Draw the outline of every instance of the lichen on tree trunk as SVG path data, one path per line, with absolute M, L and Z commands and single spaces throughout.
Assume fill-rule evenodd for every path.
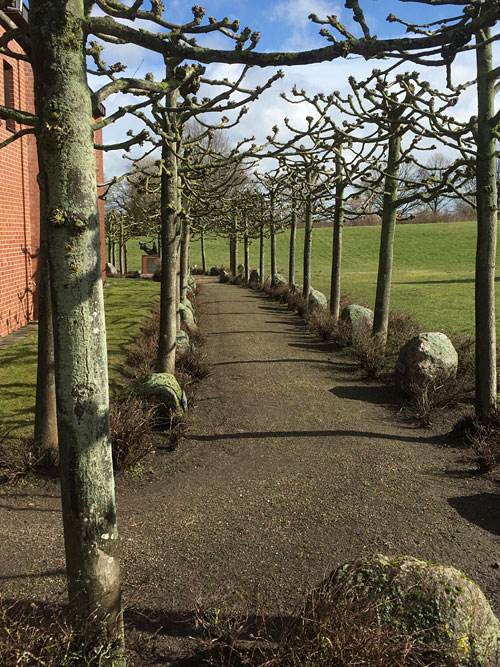
M 333 226 L 332 268 L 331 277 L 330 302 L 330 312 L 335 323 L 338 321 L 340 313 L 340 295 L 341 273 L 342 239 L 342 235 L 344 211 L 344 195 L 345 185 L 342 176 L 341 154 L 339 149 L 336 165 L 336 179 L 335 202 Z
M 56 392 L 59 441 L 61 488 L 69 600 L 82 629 L 99 637 L 120 643 L 123 635 L 118 554 L 118 542 L 110 436 L 106 340 L 100 255 L 100 227 L 97 203 L 96 170 L 92 131 L 93 121 L 81 26 L 84 16 L 82 0 L 33 0 L 30 4 L 30 15 L 37 124 L 37 144 L 46 179 L 46 204 L 40 215 L 47 221 L 47 231 L 54 327 Z

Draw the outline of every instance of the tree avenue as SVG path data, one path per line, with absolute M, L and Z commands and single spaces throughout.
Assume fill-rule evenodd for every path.
M 93 130 L 112 122 L 112 117 L 94 125 L 93 108 L 114 93 L 129 92 L 135 95 L 153 94 L 164 101 L 165 116 L 173 119 L 180 94 L 201 74 L 198 66 L 179 67 L 183 61 L 237 63 L 267 67 L 330 61 L 353 54 L 369 58 L 397 58 L 450 66 L 457 51 L 467 47 L 475 35 L 478 42 L 478 68 L 487 70 L 489 29 L 500 19 L 500 6 L 496 0 L 477 2 L 428 0 L 425 4 L 463 5 L 462 15 L 441 22 L 438 29 L 416 30 L 409 37 L 379 40 L 371 34 L 358 0 L 345 1 L 360 29 L 360 36 L 352 35 L 333 15 L 324 21 L 311 14 L 329 44 L 322 48 L 298 53 L 261 53 L 256 50 L 259 34 L 246 28 L 241 30 L 237 21 L 206 19 L 203 7 L 192 7 L 193 20 L 178 26 L 163 16 L 163 4 L 154 0 L 146 11 L 139 0 L 130 7 L 116 0 L 30 0 L 28 30 L 12 27 L 0 41 L 0 54 L 30 60 L 35 80 L 35 115 L 0 106 L 0 119 L 13 118 L 23 127 L 8 140 L 12 142 L 27 132 L 36 133 L 42 198 L 41 218 L 48 251 L 55 347 L 55 373 L 60 469 L 69 599 L 82 629 L 89 628 L 102 640 L 121 644 L 123 636 L 117 527 L 110 440 L 106 342 L 100 260 L 100 246 Z M 159 55 L 166 63 L 166 77 L 161 81 L 120 77 L 123 67 L 118 63 L 101 73 L 110 81 L 92 94 L 87 83 L 87 53 L 99 63 L 99 49 L 86 43 L 91 34 L 104 43 L 137 45 Z M 479 205 L 479 226 L 486 225 L 489 242 L 481 252 L 489 268 L 495 263 L 491 241 L 496 215 L 496 193 L 491 191 L 489 178 L 494 165 L 493 128 L 482 125 L 492 119 L 491 74 L 486 77 L 488 108 L 480 107 L 478 189 L 491 192 L 491 201 Z M 165 271 L 174 269 L 178 213 L 177 134 L 169 132 L 162 143 L 163 179 L 161 208 L 167 223 L 162 235 Z M 223 35 L 234 48 L 213 49 L 198 45 L 198 38 L 212 34 Z M 167 357 L 171 352 L 173 308 L 162 332 Z M 9 50 L 9 42 L 15 38 L 25 46 L 26 57 Z M 479 321 L 491 316 L 491 298 L 488 313 L 478 312 Z M 0 11 L 9 5 L 10 0 L 0 0 Z M 171 300 L 174 288 L 171 283 L 166 301 Z M 137 140 L 133 137 L 123 143 L 125 147 Z M 125 106 L 114 117 L 127 113 Z M 493 404 L 490 392 L 486 403 Z M 140 19 L 141 28 L 132 24 Z

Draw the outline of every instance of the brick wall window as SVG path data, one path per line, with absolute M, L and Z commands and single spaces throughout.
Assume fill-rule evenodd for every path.
M 10 66 L 5 60 L 3 63 L 3 73 L 4 95 L 4 106 L 13 108 L 15 107 L 14 88 L 14 71 L 11 65 Z M 15 121 L 10 119 L 6 121 L 6 126 L 8 130 L 15 132 Z

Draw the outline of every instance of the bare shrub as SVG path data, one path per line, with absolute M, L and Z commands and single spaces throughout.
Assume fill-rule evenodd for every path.
M 262 291 L 266 292 L 268 294 L 270 293 L 271 287 L 271 281 L 268 279 L 266 279 L 263 284 L 262 287 Z
M 208 376 L 211 371 L 211 367 L 205 355 L 195 345 L 194 349 L 190 347 L 185 353 L 180 356 L 177 362 L 176 371 L 182 371 L 190 376 L 192 381 L 198 381 Z
M 306 301 L 302 296 L 301 292 L 291 292 L 289 296 L 288 302 L 288 306 L 289 310 L 294 310 L 302 318 L 307 311 L 307 305 Z
M 143 377 L 154 371 L 158 349 L 158 335 L 160 319 L 160 304 L 158 303 L 153 306 L 150 317 L 145 321 L 139 332 L 135 337 L 133 342 L 127 350 L 125 373 L 135 379 Z
M 56 474 L 57 468 L 57 464 L 54 454 L 48 449 L 43 447 L 32 438 L 23 436 L 12 435 L 8 428 L 0 425 L 0 483 L 9 483 L 25 476 L 31 472 L 37 472 L 52 475 Z
M 82 666 L 95 667 L 102 665 L 118 664 L 119 652 L 111 645 L 96 645 L 89 634 L 77 633 L 73 628 L 66 608 L 58 607 L 39 606 L 34 603 L 16 603 L 0 599 L 0 664 L 4 667 L 30 667 L 36 665 L 51 667 L 78 667 Z
M 284 304 L 288 303 L 288 299 L 291 292 L 289 285 L 279 285 L 281 286 L 271 288 L 269 293 L 271 297 L 279 301 Z
M 386 364 L 386 358 L 384 346 L 382 346 L 372 334 L 370 330 L 366 329 L 357 333 L 356 337 L 351 342 L 351 350 L 353 355 L 360 363 L 366 373 L 367 377 L 375 377 L 377 373 L 383 370 Z
M 113 401 L 110 405 L 110 427 L 112 446 L 113 465 L 116 471 L 130 468 L 155 451 L 152 441 L 153 430 L 159 426 L 159 420 L 157 416 L 157 406 L 139 398 L 135 393 Z
M 497 409 L 490 415 L 486 417 L 477 417 L 473 415 L 462 418 L 455 426 L 454 431 L 461 439 L 465 445 L 471 448 L 475 456 L 478 465 L 479 471 L 484 473 L 489 472 L 498 468 L 500 464 L 500 409 Z
M 334 318 L 328 310 L 316 310 L 307 314 L 305 319 L 309 327 L 320 336 L 322 340 L 327 341 L 333 336 L 336 328 Z
M 407 342 L 422 332 L 422 328 L 421 324 L 410 316 L 398 311 L 390 311 L 389 315 L 388 330 L 388 335 L 386 353 L 388 359 L 396 361 L 400 350 Z
M 351 600 L 331 601 L 320 599 L 308 610 L 307 614 L 291 628 L 278 650 L 277 658 L 269 663 L 275 667 L 297 667 L 305 665 L 328 665 L 342 667 L 365 665 L 387 667 L 419 666 L 437 664 L 430 659 L 431 648 L 423 646 L 418 636 L 409 636 L 379 622 L 377 600 L 371 600 L 362 605 Z

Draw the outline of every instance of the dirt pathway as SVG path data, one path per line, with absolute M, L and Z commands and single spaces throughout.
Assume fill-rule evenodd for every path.
M 480 584 L 499 613 L 500 609 L 500 570 L 493 567 L 500 559 L 500 498 L 497 480 L 474 477 L 462 451 L 446 446 L 446 439 L 433 430 L 414 429 L 399 419 L 392 405 L 395 397 L 387 386 L 364 382 L 351 359 L 317 340 L 297 316 L 261 294 L 204 278 L 202 296 L 203 328 L 207 338 L 206 353 L 214 366 L 211 376 L 202 383 L 189 420 L 189 437 L 176 452 L 162 456 L 162 468 L 144 472 L 142 479 L 118 483 L 118 500 L 126 601 L 139 609 L 171 614 L 192 609 L 197 600 L 216 603 L 238 591 L 289 607 L 309 588 L 339 563 L 364 553 L 407 554 L 460 568 Z M 11 596 L 30 598 L 63 593 L 63 558 L 58 494 L 51 488 L 26 488 L 0 497 L 0 580 Z

